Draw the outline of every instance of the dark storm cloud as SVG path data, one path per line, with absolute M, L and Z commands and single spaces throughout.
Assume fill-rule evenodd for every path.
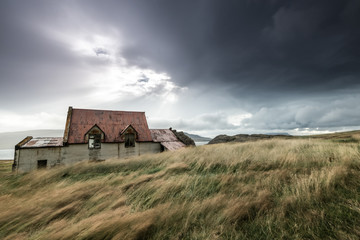
M 122 52 L 129 63 L 143 67 L 150 67 L 169 72 L 175 81 L 184 84 L 228 84 L 233 94 L 250 92 L 250 96 L 254 91 L 278 94 L 284 91 L 299 94 L 310 91 L 316 94 L 322 94 L 328 91 L 358 87 L 360 72 L 359 67 L 359 54 L 360 30 L 358 26 L 360 19 L 360 2 L 355 0 L 341 1 L 330 1 L 326 0 L 314 1 L 300 1 L 146 1 L 122 1 L 121 3 L 109 2 L 93 9 L 91 13 L 106 21 L 118 24 L 130 39 Z
M 73 95 L 77 95 L 79 90 L 85 90 L 83 86 L 73 79 L 80 78 L 81 72 L 81 62 L 77 59 L 58 42 L 49 39 L 40 34 L 39 30 L 35 28 L 35 23 L 54 24 L 56 13 L 57 9 L 56 6 L 52 7 L 38 1 L 30 3 L 30 2 L 15 3 L 14 1 L 2 1 L 0 4 L 0 31 L 1 35 L 0 48 L 0 101 L 7 104 L 1 104 L 1 109 L 13 110 L 22 106 L 26 106 L 25 111 L 29 110 L 36 104 L 43 102 L 56 102 L 59 98 Z
M 153 1 L 105 1 L 104 3 L 79 1 L 73 7 L 93 18 L 94 22 L 111 25 L 125 33 L 125 46 L 120 52 L 127 60 L 129 64 L 152 68 L 168 72 L 173 76 L 173 80 L 183 84 L 228 84 L 235 95 L 238 91 L 243 94 L 248 91 L 273 92 L 285 91 L 302 92 L 307 91 L 324 92 L 333 89 L 357 87 L 360 74 L 359 65 L 359 54 L 360 30 L 358 26 L 360 19 L 360 4 L 357 0 L 339 1 L 322 0 L 318 1 L 200 1 Z M 3 18 L 8 17 L 2 23 L 2 31 L 5 27 L 5 43 L 2 49 L 7 55 L 18 54 L 22 57 L 42 56 L 41 54 L 49 51 L 46 44 L 24 29 L 17 31 L 16 18 L 7 13 L 5 8 Z M 27 5 L 33 13 L 37 7 L 38 13 L 45 15 L 39 18 L 44 21 L 48 18 L 59 23 L 61 14 L 56 14 L 51 18 L 56 9 L 43 2 L 34 6 Z M 98 55 L 108 53 L 103 49 L 93 49 Z M 19 49 L 12 51 L 13 47 L 5 46 L 11 42 Z M 53 50 L 51 57 L 62 55 Z M 26 13 L 23 6 L 18 14 Z M 27 38 L 25 45 L 21 39 Z M 14 20 L 14 24 L 8 23 Z M 10 35 L 12 39 L 6 39 Z M 15 32 L 16 38 L 11 31 Z
M 356 0 L 308 0 L 296 1 L 274 0 L 270 1 L 248 0 L 239 1 L 193 0 L 174 1 L 160 0 L 57 1 L 35 1 L 18 2 L 5 0 L 0 3 L 0 30 L 1 34 L 0 57 L 1 86 L 0 91 L 0 101 L 9 103 L 1 108 L 9 108 L 23 104 L 22 97 L 26 95 L 29 103 L 79 95 L 88 91 L 84 73 L 94 70 L 101 73 L 108 63 L 105 59 L 115 52 L 130 67 L 148 68 L 158 72 L 166 72 L 178 86 L 197 90 L 207 105 L 218 106 L 210 102 L 214 99 L 228 98 L 231 105 L 223 108 L 238 108 L 251 113 L 253 117 L 245 121 L 250 128 L 269 129 L 320 128 L 355 125 L 359 116 L 352 112 L 357 101 L 360 88 L 360 13 L 360 1 Z M 112 30 L 119 33 L 119 46 L 113 49 L 102 46 L 94 46 L 90 52 L 97 57 L 80 56 L 71 51 L 54 37 L 42 35 L 44 28 L 71 37 L 77 33 L 94 32 L 110 37 Z M 202 130 L 213 127 L 228 129 L 234 127 L 226 121 L 231 114 L 212 117 L 200 111 L 195 122 L 178 120 L 179 126 Z M 155 94 L 163 92 L 166 85 L 151 89 Z M 137 81 L 139 85 L 149 83 L 149 78 L 145 76 Z

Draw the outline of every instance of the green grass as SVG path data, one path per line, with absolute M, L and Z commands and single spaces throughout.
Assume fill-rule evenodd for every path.
M 183 149 L 179 151 L 143 156 L 125 160 L 109 160 L 99 163 L 80 163 L 75 165 L 17 175 L 7 172 L 0 172 L 0 238 L 5 239 L 360 239 L 360 148 L 358 143 L 310 139 L 280 140 L 273 139 L 255 142 L 222 144 Z
M 314 135 L 298 137 L 299 138 L 310 138 L 319 139 L 328 140 L 341 143 L 360 143 L 360 130 L 354 130 L 356 131 L 339 132 L 327 134 Z

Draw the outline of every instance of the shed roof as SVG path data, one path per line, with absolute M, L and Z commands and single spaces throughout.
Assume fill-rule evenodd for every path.
M 172 142 L 161 142 L 161 146 L 162 145 L 167 149 L 171 151 L 177 150 L 183 148 L 187 146 L 183 143 L 179 141 L 174 141 Z
M 179 141 L 179 140 L 171 130 L 167 129 L 150 129 L 151 134 L 154 142 L 166 142 Z
M 168 129 L 150 129 L 151 134 L 154 142 L 159 142 L 167 149 L 171 151 L 173 151 L 181 148 L 186 147 L 186 145 L 180 141 L 172 131 Z
M 61 137 L 35 137 L 37 138 L 32 138 L 19 147 L 22 148 L 29 148 L 46 147 L 58 147 L 63 146 L 63 138 Z
M 78 109 L 72 109 L 70 106 L 69 110 L 64 137 L 64 142 L 71 143 L 85 143 L 85 135 L 89 129 L 91 129 L 95 124 L 104 132 L 105 136 L 104 142 L 123 142 L 120 136 L 120 134 L 129 124 L 135 129 L 138 134 L 138 141 L 143 142 L 152 141 L 151 135 L 144 112 L 113 111 L 107 110 Z

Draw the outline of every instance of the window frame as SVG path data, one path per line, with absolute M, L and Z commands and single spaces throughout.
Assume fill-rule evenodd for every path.
M 89 134 L 88 147 L 88 149 L 101 149 L 101 134 Z
M 135 139 L 136 135 L 135 137 L 135 133 L 126 133 L 124 134 L 125 142 L 124 140 L 125 144 L 125 148 L 128 148 L 135 147 L 135 141 L 136 143 Z M 128 138 L 131 136 L 132 136 L 132 139 Z

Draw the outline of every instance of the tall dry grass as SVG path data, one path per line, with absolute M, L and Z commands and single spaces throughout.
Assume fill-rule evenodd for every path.
M 145 156 L 126 160 L 109 160 L 103 163 L 82 163 L 72 166 L 53 169 L 49 171 L 35 171 L 27 174 L 2 176 L 0 188 L 0 238 L 9 239 L 359 239 L 360 232 L 360 146 L 354 143 L 337 143 L 318 140 L 269 140 L 249 143 L 223 144 L 184 149 L 179 151 Z

